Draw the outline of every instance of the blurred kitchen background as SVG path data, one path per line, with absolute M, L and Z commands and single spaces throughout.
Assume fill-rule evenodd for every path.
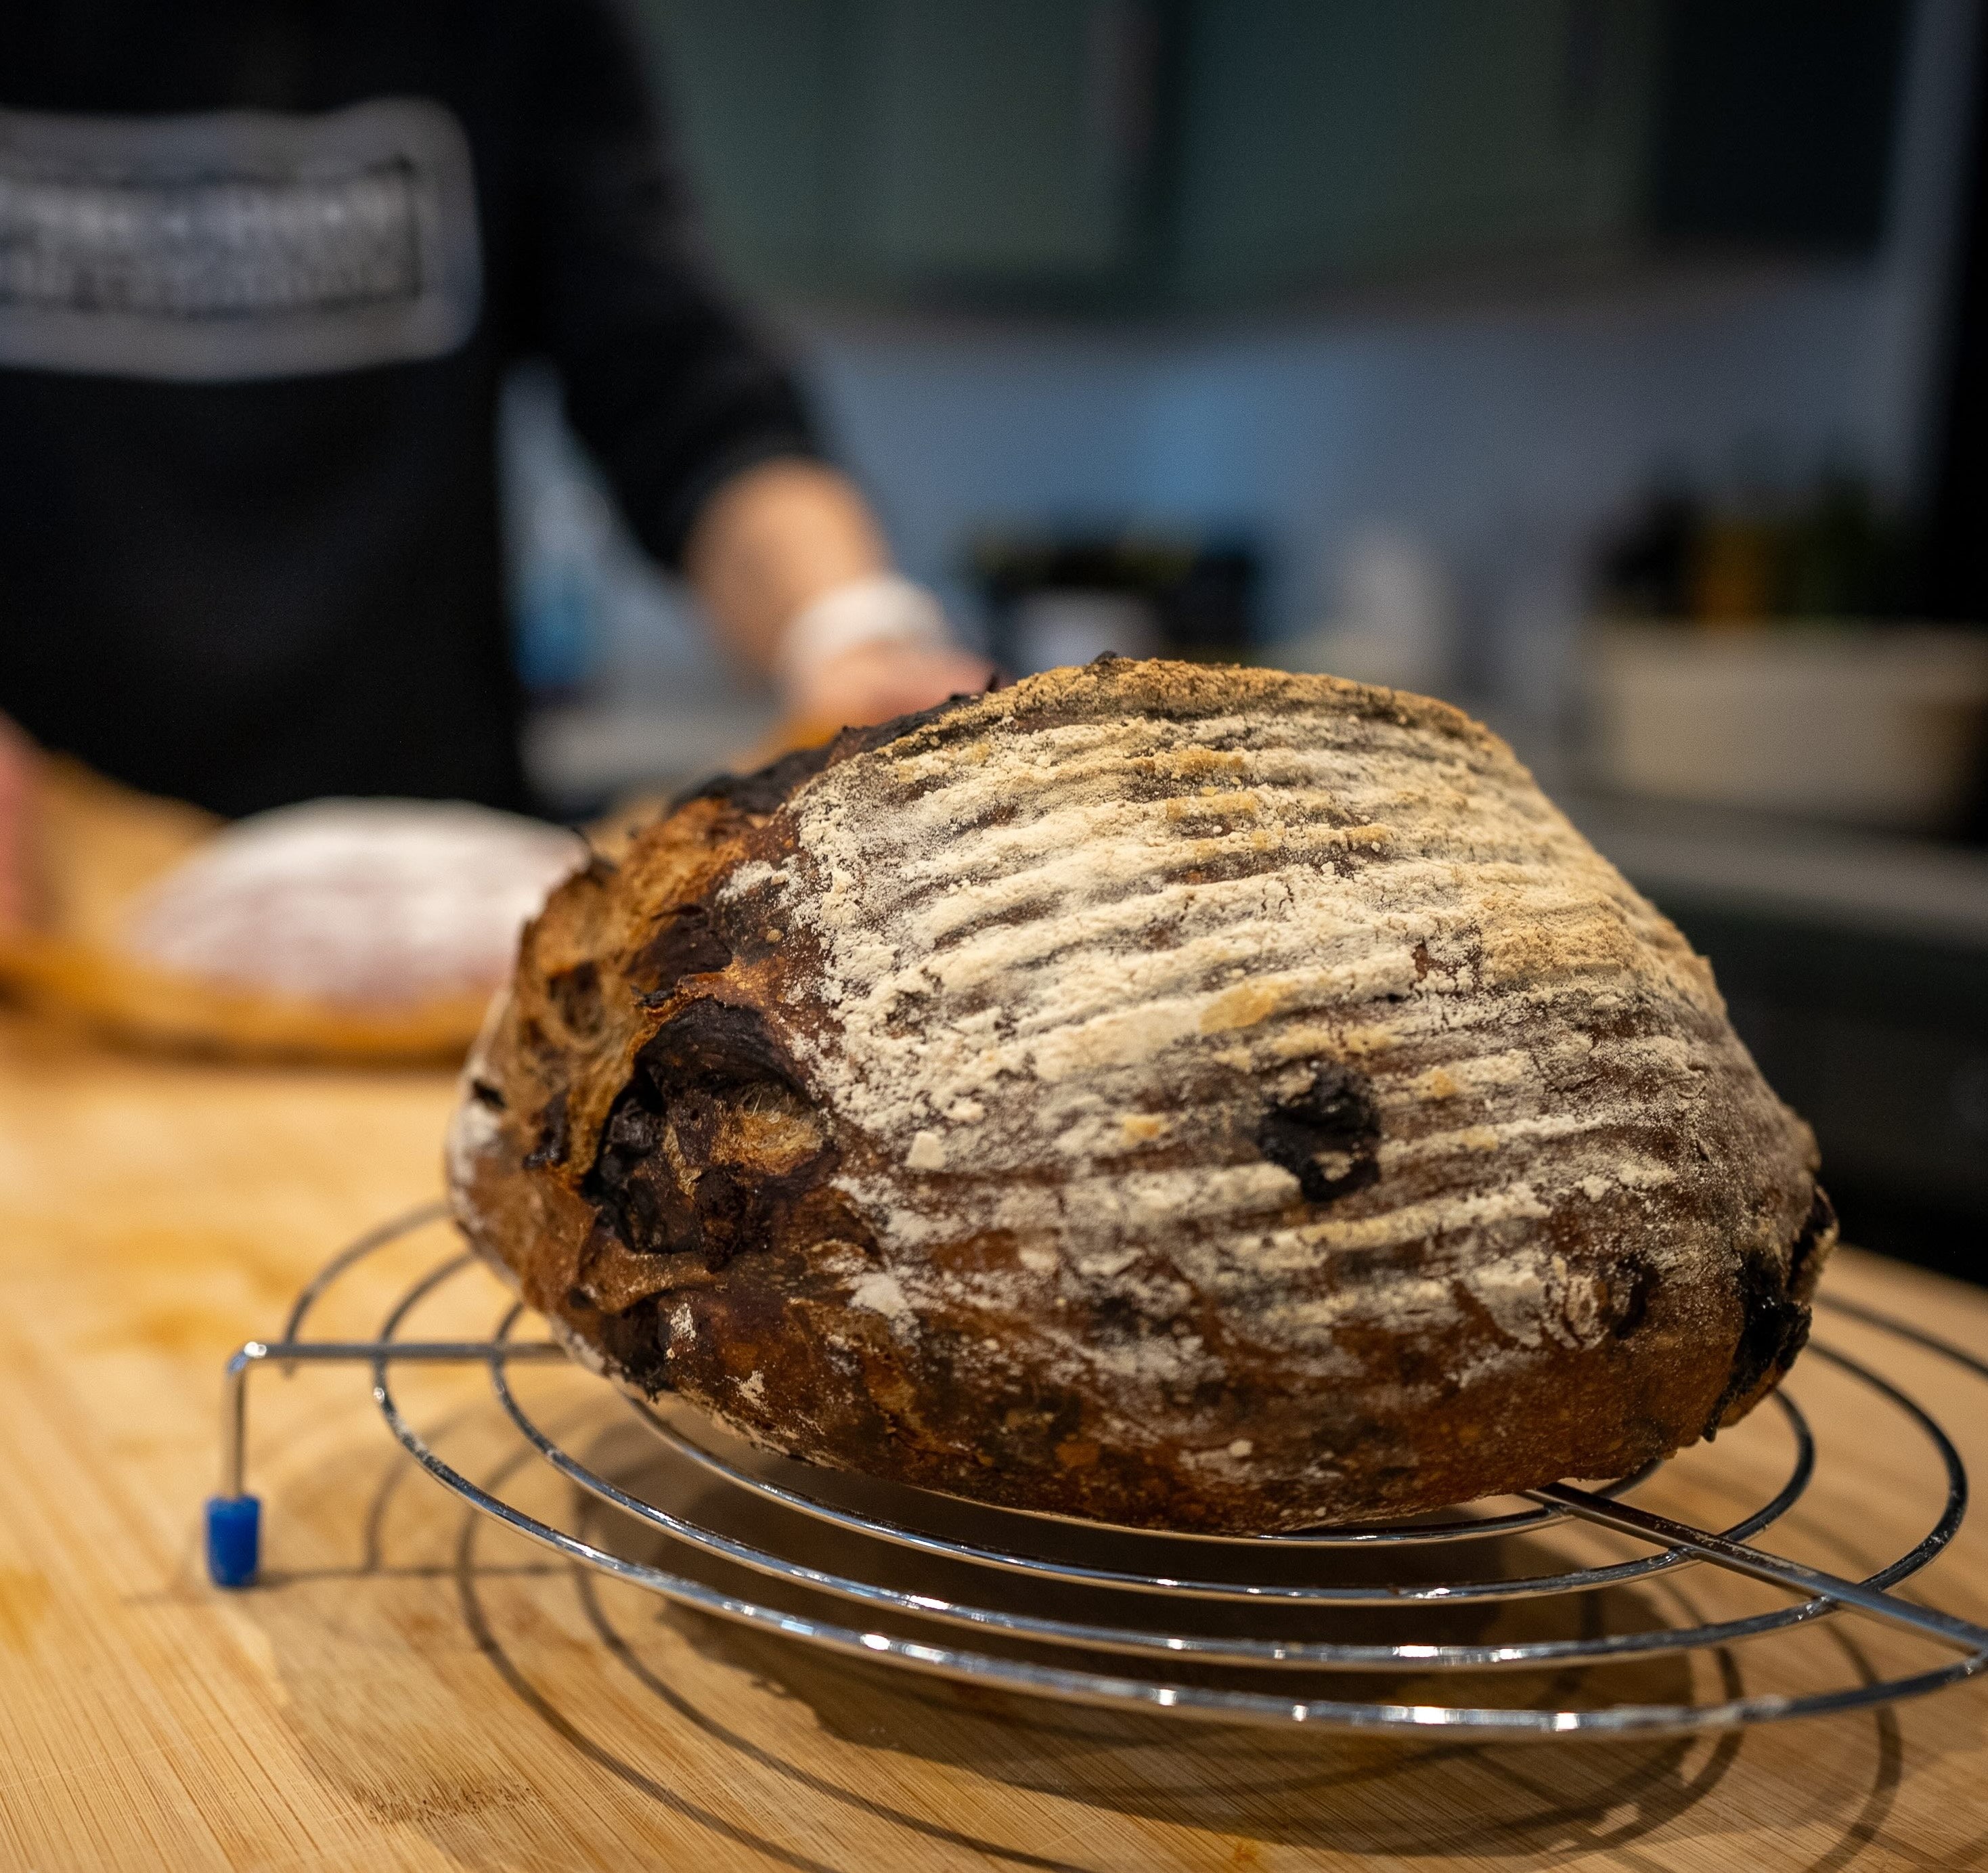
M 1249 659 L 1410 686 L 1456 699 L 1506 733 L 1586 831 L 1712 956 L 1738 1025 L 1778 1089 L 1813 1121 L 1852 1239 L 1983 1279 L 1988 1273 L 1988 32 L 1976 0 L 646 0 L 643 14 L 714 248 L 798 356 L 841 452 L 877 499 L 902 563 L 1016 674 L 1114 651 Z M 527 370 L 508 394 L 505 445 L 520 665 L 536 701 L 529 759 L 548 806 L 568 815 L 718 766 L 769 727 L 769 704 L 713 658 L 683 594 L 647 567 L 563 425 L 556 381 Z

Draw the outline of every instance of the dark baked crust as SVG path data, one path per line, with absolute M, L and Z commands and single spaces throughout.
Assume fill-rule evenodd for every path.
M 702 789 L 554 893 L 472 1060 L 451 1141 L 451 1183 L 463 1227 L 583 1354 L 638 1391 L 678 1391 L 756 1440 L 800 1457 L 1007 1505 L 1151 1526 L 1254 1531 L 1398 1515 L 1568 1476 L 1618 1476 L 1743 1416 L 1783 1374 L 1807 1335 L 1809 1297 L 1835 1232 L 1807 1131 L 1770 1093 L 1729 1029 L 1703 962 L 1554 812 L 1497 740 L 1445 705 L 1325 679 L 1116 660 L 955 704 Z

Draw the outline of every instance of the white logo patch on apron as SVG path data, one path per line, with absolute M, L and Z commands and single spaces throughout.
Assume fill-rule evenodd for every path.
M 481 261 L 469 148 L 456 117 L 432 101 L 390 99 L 309 117 L 245 111 L 162 117 L 88 117 L 0 110 L 0 365 L 213 382 L 316 374 L 435 357 L 459 347 L 475 327 L 481 300 Z

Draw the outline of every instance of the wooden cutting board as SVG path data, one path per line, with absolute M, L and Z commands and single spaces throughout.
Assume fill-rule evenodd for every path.
M 232 1597 L 207 1585 L 198 1553 L 200 1501 L 213 1485 L 220 1364 L 244 1337 L 274 1332 L 298 1283 L 349 1236 L 434 1192 L 448 1080 L 432 1072 L 282 1072 L 120 1058 L 0 1016 L 0 1868 L 1307 1868 L 1957 1869 L 1988 1866 L 1988 1683 L 1894 1709 L 1724 1738 L 1600 1746 L 1469 1746 L 1202 1729 L 988 1696 L 824 1659 L 586 1579 L 482 1521 L 418 1473 L 388 1439 L 355 1371 L 263 1375 L 254 1409 L 253 1480 L 266 1501 L 268 1584 Z M 1786 1528 L 1790 1551 L 1860 1571 L 1922 1532 L 1926 1483 L 1884 1414 L 1855 1409 L 1811 1364 L 1794 1385 L 1827 1425 L 1817 1486 Z M 1797 1680 L 1843 1682 L 1933 1655 L 1866 1622 L 1841 1619 L 1734 1652 L 1725 1668 L 1749 1691 Z M 1988 1354 L 1988 1296 L 1861 1256 L 1845 1256 L 1833 1285 Z M 1837 1319 L 1818 1336 L 1869 1356 L 1945 1418 L 1980 1474 L 1988 1466 L 1988 1387 Z M 501 1468 L 505 1447 L 481 1383 L 437 1378 L 419 1391 L 423 1419 L 470 1460 Z M 1988 1617 L 1988 1526 L 1976 1527 L 1922 1578 L 1924 1594 L 1978 1620 Z M 385 1268 L 333 1326 L 367 1327 L 395 1286 Z M 1716 1611 L 1721 1584 L 1696 1570 L 1677 1589 Z

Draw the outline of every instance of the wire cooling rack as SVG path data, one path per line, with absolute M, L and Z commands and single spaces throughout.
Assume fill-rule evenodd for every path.
M 248 1378 L 262 1366 L 338 1362 L 370 1367 L 373 1395 L 393 1434 L 428 1473 L 486 1516 L 566 1557 L 686 1607 L 826 1651 L 994 1689 L 1231 1723 L 1503 1737 L 1600 1736 L 1688 1733 L 1856 1709 L 1935 1692 L 1988 1668 L 1988 1629 L 1894 1592 L 1953 1542 L 1967 1510 L 1967 1477 L 1960 1455 L 1935 1417 L 1888 1378 L 1838 1349 L 1814 1344 L 1804 1357 L 1850 1382 L 1858 1410 L 1888 1411 L 1945 1483 L 1928 1493 L 1924 1537 L 1865 1579 L 1844 1579 L 1753 1545 L 1804 1498 L 1827 1445 L 1786 1388 L 1773 1395 L 1790 1454 L 1772 1492 L 1730 1527 L 1702 1529 L 1628 1500 L 1662 1466 L 1596 1490 L 1558 1483 L 1529 1493 L 1523 1508 L 1398 1525 L 1246 1538 L 1151 1533 L 972 1506 L 905 1488 L 851 1502 L 824 1473 L 758 1459 L 709 1428 L 587 1380 L 631 1413 L 657 1459 L 633 1480 L 566 1448 L 519 1395 L 512 1370 L 549 1362 L 577 1372 L 556 1341 L 516 1337 L 524 1310 L 508 1300 L 487 1338 L 419 1340 L 405 1330 L 415 1311 L 482 1276 L 473 1257 L 457 1253 L 425 1267 L 366 1341 L 306 1337 L 317 1305 L 356 1266 L 444 1215 L 433 1205 L 386 1224 L 349 1246 L 304 1287 L 277 1340 L 245 1343 L 225 1367 L 221 1490 L 206 1506 L 208 1566 L 217 1585 L 248 1587 L 259 1569 L 261 1503 L 245 1487 Z M 1293 1678 L 1412 1675 L 1416 1685 L 1485 1672 L 1550 1672 L 1554 1688 L 1606 1677 L 1605 1668 L 1709 1654 L 1848 1610 L 1915 1634 L 1958 1655 L 1915 1671 L 1812 1692 L 1665 1702 L 1584 1701 L 1575 1707 L 1353 1699 L 1292 1692 Z M 499 1406 L 531 1450 L 574 1489 L 565 1526 L 489 1489 L 444 1459 L 402 1412 L 389 1372 L 421 1364 L 485 1366 Z M 1679 1626 L 1613 1620 L 1608 1593 L 1697 1563 L 1769 1583 L 1797 1597 L 1767 1612 Z M 1529 1572 L 1493 1564 L 1509 1540 L 1584 1523 L 1631 1537 L 1649 1550 L 1625 1561 Z M 1578 1610 L 1572 1635 L 1499 1639 L 1472 1635 L 1525 1601 Z M 1835 1310 L 1988 1381 L 1988 1364 L 1918 1329 L 1842 1301 Z M 1396 1635 L 1418 1618 L 1431 1629 L 1409 1641 Z

